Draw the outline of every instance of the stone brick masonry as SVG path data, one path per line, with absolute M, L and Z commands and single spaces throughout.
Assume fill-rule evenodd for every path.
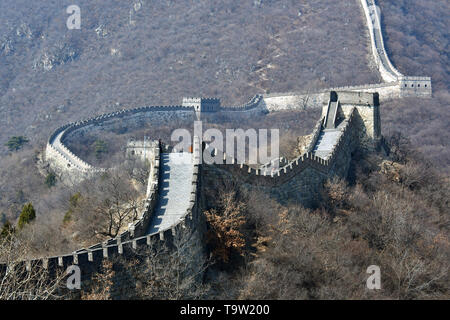
M 168 241 L 174 233 L 195 229 L 201 219 L 198 196 L 202 180 L 215 179 L 236 179 L 249 188 L 264 188 L 274 197 L 283 202 L 295 201 L 309 207 L 319 200 L 319 192 L 324 182 L 334 176 L 346 176 L 350 165 L 351 155 L 356 149 L 371 150 L 378 148 L 381 137 L 379 102 L 396 97 L 413 96 L 432 96 L 431 78 L 425 77 L 408 77 L 401 74 L 391 63 L 385 49 L 381 30 L 380 15 L 374 0 L 361 0 L 362 9 L 367 21 L 372 54 L 384 83 L 353 86 L 308 92 L 256 95 L 245 105 L 234 107 L 222 107 L 218 98 L 184 98 L 181 106 L 166 106 L 144 107 L 101 115 L 97 117 L 67 124 L 56 129 L 49 139 L 46 149 L 46 159 L 61 179 L 73 184 L 107 170 L 94 167 L 75 155 L 63 142 L 69 137 L 75 138 L 85 132 L 99 131 L 116 124 L 138 127 L 143 121 L 159 124 L 177 119 L 190 120 L 198 119 L 202 113 L 222 113 L 239 117 L 250 116 L 254 114 L 317 107 L 322 107 L 323 113 L 314 130 L 306 153 L 277 169 L 270 169 L 266 165 L 256 168 L 237 163 L 233 160 L 231 165 L 198 165 L 202 150 L 197 136 L 194 140 L 192 163 L 189 167 L 187 188 L 181 188 L 186 205 L 176 219 L 151 233 L 147 230 L 156 230 L 151 224 L 154 219 L 154 213 L 161 209 L 161 203 L 158 198 L 162 191 L 161 159 L 159 145 L 155 144 L 151 155 L 151 171 L 149 177 L 145 209 L 138 220 L 131 224 L 126 232 L 114 239 L 65 255 L 24 262 L 27 266 L 39 264 L 47 268 L 56 268 L 76 264 L 88 268 L 93 265 L 98 265 L 103 259 L 148 245 L 153 241 Z M 334 94 L 339 98 L 335 116 L 341 118 L 333 129 L 337 133 L 325 139 L 325 122 L 329 114 L 330 97 Z M 221 151 L 207 149 L 202 152 L 211 152 L 226 160 L 228 156 Z M 326 149 L 318 148 L 326 140 Z M 318 150 L 327 150 L 323 154 Z M 170 166 L 162 169 L 170 170 Z

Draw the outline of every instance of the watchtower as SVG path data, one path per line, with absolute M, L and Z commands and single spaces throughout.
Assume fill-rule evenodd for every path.
M 201 113 L 207 113 L 216 112 L 220 111 L 221 106 L 220 99 L 216 98 L 196 98 L 184 97 L 183 99 L 182 106 L 189 107 L 193 107 L 198 116 L 198 119 Z
M 324 97 L 323 102 L 323 109 L 322 114 L 325 118 L 324 126 L 331 128 L 335 128 L 339 121 L 349 118 L 351 111 L 356 107 L 357 117 L 355 122 L 357 126 L 356 131 L 359 137 L 359 143 L 362 148 L 373 150 L 378 148 L 381 139 L 380 110 L 379 93 L 371 93 L 344 91 L 331 91 L 329 98 Z

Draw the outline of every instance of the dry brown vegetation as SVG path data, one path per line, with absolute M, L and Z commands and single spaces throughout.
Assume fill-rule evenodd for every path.
M 450 16 L 441 13 L 450 11 L 450 4 L 445 1 L 401 0 L 397 1 L 379 0 L 378 2 L 381 8 L 383 29 L 388 53 L 394 65 L 405 75 L 424 75 L 432 77 L 433 85 L 433 97 L 425 99 L 404 99 L 396 100 L 383 104 L 381 113 L 383 130 L 389 135 L 396 131 L 400 131 L 411 140 L 411 143 L 429 159 L 433 160 L 434 165 L 448 174 L 448 170 L 450 162 L 449 151 L 449 130 L 450 74 L 449 53 L 448 49 L 450 36 L 448 26 L 450 22 Z
M 448 181 L 444 178 L 399 136 L 386 139 L 391 147 L 390 158 L 371 155 L 354 162 L 352 166 L 352 183 L 335 179 L 327 183 L 322 194 L 321 206 L 313 210 L 294 205 L 283 206 L 274 200 L 269 200 L 263 191 L 253 191 L 249 193 L 234 185 L 240 200 L 246 202 L 246 220 L 245 239 L 254 250 L 244 250 L 244 259 L 229 261 L 233 268 L 218 266 L 210 268 L 208 276 L 218 297 L 238 299 L 449 299 L 448 261 L 450 252 L 449 241 L 449 201 L 450 187 Z M 366 290 L 367 269 L 371 265 L 380 265 L 382 278 L 382 290 Z
M 0 212 L 2 221 L 14 222 L 26 202 L 33 202 L 38 218 L 18 235 L 17 243 L 28 257 L 70 252 L 79 248 L 84 239 L 102 240 L 102 233 L 117 233 L 117 225 L 109 229 L 108 220 L 94 214 L 108 197 L 106 192 L 90 194 L 92 186 L 108 188 L 96 182 L 73 189 L 60 184 L 50 190 L 44 183 L 48 169 L 38 166 L 40 154 L 51 131 L 61 124 L 117 109 L 153 104 L 178 104 L 183 95 L 221 96 L 225 105 L 242 103 L 255 93 L 309 89 L 380 81 L 377 72 L 367 66 L 368 44 L 365 23 L 357 1 L 228 1 L 224 2 L 184 1 L 143 2 L 142 10 L 133 14 L 134 24 L 129 24 L 129 11 L 133 1 L 78 1 L 83 10 L 83 31 L 66 31 L 62 4 L 56 1 L 5 0 L 0 3 L 0 146 L 14 135 L 26 135 L 31 141 L 23 150 L 10 154 L 5 146 L 0 149 Z M 448 15 L 441 14 L 450 10 L 448 2 L 429 0 L 380 0 L 387 51 L 395 66 L 406 75 L 428 75 L 433 77 L 434 97 L 427 99 L 400 99 L 384 103 L 381 110 L 383 133 L 392 137 L 388 139 L 393 151 L 388 160 L 373 156 L 354 163 L 349 182 L 331 181 L 325 188 L 322 207 L 310 210 L 295 206 L 283 206 L 260 192 L 244 193 L 237 185 L 227 186 L 245 206 L 245 222 L 231 232 L 239 250 L 223 250 L 229 259 L 219 259 L 209 268 L 204 283 L 199 277 L 206 263 L 159 249 L 153 254 L 167 256 L 166 260 L 151 259 L 140 263 L 120 261 L 105 266 L 83 299 L 124 297 L 162 299 L 194 298 L 297 299 L 373 299 L 448 299 L 449 223 L 449 154 L 448 141 L 449 97 Z M 241 121 L 224 121 L 216 126 L 223 128 L 280 128 L 282 137 L 282 154 L 290 158 L 296 153 L 292 146 L 298 137 L 310 132 L 320 111 L 308 111 L 281 114 Z M 168 126 L 144 132 L 108 133 L 101 137 L 111 147 L 107 158 L 95 159 L 91 145 L 100 137 L 92 136 L 70 146 L 93 164 L 107 166 L 120 161 L 126 140 L 133 135 L 167 138 L 171 130 Z M 19 278 L 12 272 L 0 291 L 8 297 L 53 298 L 55 286 L 44 281 L 39 271 L 19 287 Z M 372 264 L 380 265 L 382 274 L 382 291 L 365 290 L 366 267 Z M 230 231 L 220 214 L 237 209 L 233 203 L 226 206 L 217 204 L 210 223 L 222 226 L 216 234 L 228 235 Z M 133 290 L 118 293 L 113 287 L 120 281 L 137 280 Z M 42 70 L 42 58 L 49 53 L 54 57 L 52 70 Z M 6 242 L 2 242 L 2 256 L 17 255 Z M 193 266 L 199 267 L 186 277 L 176 271 Z M 74 207 L 70 199 L 79 192 L 83 199 Z M 145 186 L 145 169 L 134 179 Z M 99 37 L 94 29 L 101 26 L 109 33 Z M 70 211 L 73 217 L 64 223 L 64 215 Z M 124 195 L 137 192 L 124 186 Z M 218 190 L 212 190 L 213 199 L 220 199 Z M 118 49 L 119 55 L 111 55 L 111 49 Z
M 381 113 L 383 134 L 387 135 L 391 135 L 396 132 L 400 132 L 409 139 L 412 145 L 430 160 L 434 166 L 444 174 L 448 175 L 450 166 L 450 150 L 449 145 L 450 137 L 448 127 L 449 123 L 450 111 L 449 104 L 450 96 L 447 92 L 439 91 L 434 93 L 434 97 L 430 99 L 422 99 L 418 100 L 413 98 L 404 99 L 386 102 L 382 106 Z
M 95 274 L 92 279 L 83 283 L 81 292 L 73 297 L 85 300 L 137 299 L 165 300 L 194 299 L 208 298 L 210 286 L 202 281 L 202 276 L 209 263 L 204 254 L 198 233 L 178 233 L 170 248 L 158 241 L 153 243 L 149 248 L 139 250 L 127 257 L 118 257 L 104 262 L 100 272 Z
M 310 210 L 297 205 L 282 205 L 259 190 L 243 190 L 237 183 L 225 182 L 226 186 L 209 186 L 207 196 L 210 209 L 206 212 L 209 228 L 205 239 L 198 238 L 198 234 L 190 238 L 176 237 L 173 250 L 156 243 L 147 251 L 136 254 L 133 259 L 118 258 L 106 263 L 98 274 L 83 286 L 79 299 L 171 299 L 192 298 L 265 299 L 449 299 L 448 263 L 450 250 L 449 233 L 449 201 L 450 187 L 447 179 L 443 177 L 399 134 L 386 138 L 390 157 L 377 154 L 359 155 L 352 164 L 349 181 L 334 179 L 327 183 L 321 195 L 321 206 Z M 366 290 L 367 269 L 371 265 L 381 266 L 382 290 Z M 209 264 L 201 248 L 209 237 L 208 248 L 212 259 Z M 206 278 L 201 277 L 206 269 Z
M 225 105 L 244 102 L 253 94 L 265 91 L 287 91 L 379 81 L 377 73 L 366 67 L 369 50 L 364 19 L 358 1 L 314 1 L 306 3 L 260 1 L 191 3 L 186 1 L 161 3 L 142 2 L 142 9 L 133 15 L 134 25 L 129 24 L 129 10 L 135 2 L 82 1 L 78 4 L 83 8 L 83 31 L 75 32 L 66 30 L 62 4 L 50 1 L 35 1 L 31 3 L 20 1 L 4 1 L 0 4 L 1 42 L 0 57 L 6 62 L 0 65 L 2 76 L 0 80 L 0 146 L 12 135 L 26 135 L 31 141 L 23 150 L 7 156 L 7 147 L 0 148 L 0 214 L 2 222 L 15 220 L 24 202 L 31 201 L 41 214 L 49 215 L 46 220 L 51 221 L 50 213 L 59 209 L 57 192 L 46 187 L 34 166 L 37 154 L 42 151 L 51 130 L 69 121 L 122 108 L 154 104 L 180 103 L 182 95 L 219 95 Z M 446 2 L 415 0 L 393 2 L 379 1 L 382 10 L 387 49 L 396 67 L 407 75 L 432 75 L 435 93 L 432 99 L 401 99 L 382 104 L 382 124 L 385 135 L 400 130 L 439 168 L 448 171 L 448 61 L 444 48 L 448 45 L 447 16 L 439 14 L 449 10 Z M 170 128 L 154 127 L 142 132 L 116 134 L 104 132 L 101 136 L 88 136 L 85 141 L 71 141 L 69 146 L 91 163 L 106 167 L 121 161 L 126 140 L 131 137 L 167 138 Z M 280 128 L 282 137 L 281 154 L 290 158 L 297 154 L 292 144 L 299 136 L 309 133 L 319 111 L 293 115 L 289 113 L 227 124 L 231 127 Z M 54 53 L 54 66 L 49 72 L 32 66 L 47 53 Z M 100 138 L 108 144 L 109 153 L 100 159 L 95 158 L 93 143 Z M 109 35 L 99 37 L 94 29 L 102 25 Z M 110 49 L 118 47 L 121 56 L 111 56 Z M 64 51 L 77 53 L 64 61 Z
M 245 246 L 245 240 L 241 230 L 246 221 L 244 216 L 245 204 L 237 200 L 234 192 L 223 191 L 219 200 L 219 207 L 211 209 L 205 213 L 209 228 L 206 235 L 207 243 L 211 248 L 213 258 L 228 263 L 230 260 L 231 253 L 243 254 L 243 249 Z

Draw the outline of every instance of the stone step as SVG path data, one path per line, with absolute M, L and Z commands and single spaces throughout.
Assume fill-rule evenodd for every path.
M 186 213 L 190 203 L 190 196 L 192 189 L 193 165 L 192 153 L 170 153 L 161 155 L 160 175 L 161 175 L 158 198 L 158 202 L 155 209 L 153 217 L 150 223 L 148 233 L 153 234 L 163 230 L 168 229 L 176 224 Z
M 340 135 L 342 134 L 341 130 L 335 130 L 337 129 L 333 130 L 323 130 L 320 134 L 313 151 L 315 155 L 321 158 L 326 159 L 331 153 L 339 139 Z

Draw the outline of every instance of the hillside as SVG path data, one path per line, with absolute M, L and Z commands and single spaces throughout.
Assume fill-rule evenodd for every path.
M 433 97 L 379 100 L 377 93 L 332 92 L 323 124 L 316 125 L 322 110 L 299 102 L 288 95 L 276 97 L 288 107 L 270 110 L 270 96 L 257 96 L 253 106 L 239 111 L 222 110 L 212 100 L 185 108 L 140 108 L 60 127 L 70 122 L 121 109 L 150 105 L 179 105 L 183 96 L 219 96 L 224 106 L 245 103 L 253 94 L 313 90 L 329 87 L 383 82 L 371 56 L 367 28 L 359 0 L 269 0 L 219 1 L 174 0 L 81 1 L 82 30 L 68 30 L 66 26 L 68 0 L 37 0 L 32 2 L 5 0 L 0 4 L 0 231 L 0 262 L 38 258 L 29 275 L 42 275 L 35 268 L 44 256 L 52 267 L 75 264 L 95 275 L 90 279 L 83 278 L 83 289 L 51 298 L 110 299 L 447 299 L 449 247 L 448 234 L 450 153 L 449 142 L 450 90 L 448 32 L 450 4 L 443 1 L 421 0 L 377 1 L 381 8 L 385 44 L 393 64 L 406 76 L 432 76 Z M 189 128 L 200 113 L 205 128 L 280 129 L 280 155 L 288 160 L 278 169 L 233 163 L 225 166 L 197 162 L 203 145 L 196 138 L 180 162 L 167 144 L 174 129 Z M 14 275 L 26 266 L 4 269 L 0 263 L 1 299 L 16 289 Z M 367 265 L 382 266 L 382 290 L 370 291 L 365 285 Z M 141 146 L 128 152 L 137 157 L 125 159 L 125 145 L 130 138 L 145 139 L 143 160 Z M 402 83 L 402 76 L 394 85 L 404 90 L 419 91 L 428 86 Z M 38 296 L 32 282 L 22 287 Z M 44 299 L 56 291 L 52 288 L 43 292 Z M 382 48 L 380 34 L 376 34 L 377 49 Z M 59 126 L 44 152 L 49 135 Z
M 3 185 L 0 199 L 4 210 L 17 200 L 15 194 L 23 190 L 29 198 L 37 188 L 24 184 L 35 161 L 34 150 L 39 151 L 54 128 L 67 122 L 117 109 L 152 104 L 179 104 L 183 95 L 220 96 L 225 105 L 242 103 L 255 93 L 297 90 L 379 81 L 377 72 L 370 68 L 368 40 L 359 1 L 245 1 L 238 4 L 231 2 L 201 2 L 185 1 L 154 3 L 147 1 L 96 2 L 81 1 L 82 15 L 82 30 L 67 30 L 65 9 L 69 2 L 35 1 L 31 4 L 8 0 L 0 3 L 0 73 L 0 141 L 2 145 L 13 135 L 25 135 L 31 140 L 19 157 L 23 162 L 4 158 L 8 151 L 6 147 L 0 148 L 1 176 L 10 183 Z M 384 103 L 382 112 L 383 132 L 388 135 L 399 130 L 438 167 L 448 171 L 450 160 L 448 145 L 449 87 L 448 38 L 448 17 L 438 15 L 450 7 L 444 2 L 414 0 L 393 2 L 380 1 L 387 48 L 393 62 L 402 73 L 413 75 L 429 75 L 433 77 L 434 96 L 430 99 L 401 99 Z M 314 119 L 307 115 L 298 130 L 307 133 Z M 38 186 L 39 173 L 32 172 Z M 17 176 L 16 170 L 21 170 L 21 177 Z M 288 129 L 281 121 L 283 131 Z M 42 197 L 35 194 L 36 202 Z M 119 151 L 123 146 L 113 146 Z
M 244 103 L 254 94 L 268 91 L 281 92 L 308 88 L 374 82 L 378 80 L 378 75 L 367 67 L 368 47 L 364 21 L 359 1 L 240 1 L 167 1 L 161 2 L 139 1 L 79 1 L 82 18 L 82 30 L 67 30 L 65 9 L 70 2 L 40 0 L 31 2 L 7 0 L 0 4 L 0 20 L 2 25 L 0 37 L 0 72 L 2 76 L 0 86 L 0 141 L 4 143 L 9 136 L 23 134 L 31 138 L 33 144 L 43 143 L 53 128 L 64 123 L 115 109 L 152 104 L 179 104 L 183 96 L 219 96 L 225 105 Z M 7 151 L 2 147 L 1 155 Z

